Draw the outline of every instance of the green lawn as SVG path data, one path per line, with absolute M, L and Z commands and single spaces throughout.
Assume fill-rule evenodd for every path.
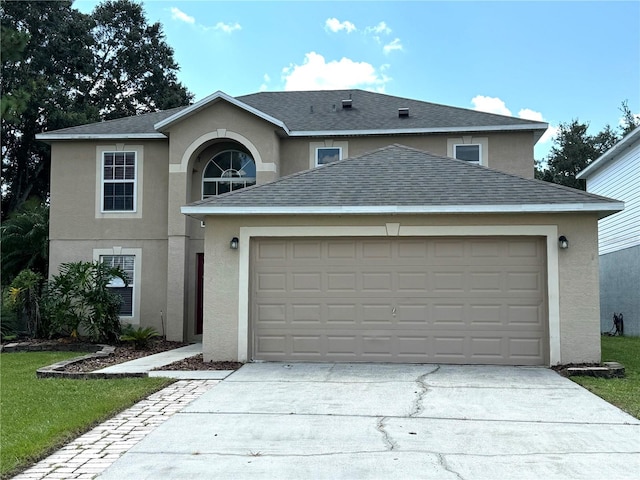
M 587 377 L 570 377 L 574 381 L 611 403 L 617 406 L 640 420 L 640 337 L 612 337 L 602 336 L 602 361 L 616 361 L 624 365 L 626 376 L 621 379 L 607 379 Z
M 32 352 L 28 353 L 0 353 L 0 467 L 0 477 L 5 478 L 47 455 L 87 430 L 172 382 L 168 379 L 154 378 L 137 378 L 100 380 L 38 379 L 35 374 L 36 369 L 65 359 L 83 355 L 77 352 Z

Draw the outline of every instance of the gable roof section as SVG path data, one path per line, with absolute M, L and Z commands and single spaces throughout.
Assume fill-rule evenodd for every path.
M 154 128 L 160 131 L 165 130 L 174 123 L 183 120 L 214 103 L 223 100 L 228 102 L 257 116 L 283 129 L 288 132 L 288 129 L 282 121 L 268 114 L 238 100 L 218 90 L 217 92 L 194 104 L 183 109 L 155 124 Z
M 73 127 L 38 134 L 36 138 L 43 141 L 100 138 L 166 138 L 162 132 L 174 123 L 185 119 L 210 105 L 220 101 L 226 101 L 281 128 L 287 136 L 326 136 L 471 132 L 532 130 L 538 140 L 548 127 L 547 123 L 493 114 L 359 90 L 326 90 L 325 91 L 261 92 L 235 98 L 219 91 L 192 105 L 159 112 Z M 403 118 L 398 115 L 398 108 L 409 108 L 409 115 Z M 351 108 L 342 108 L 342 100 L 351 100 Z
M 587 179 L 598 170 L 606 165 L 611 161 L 619 157 L 626 150 L 633 147 L 635 142 L 640 140 L 640 127 L 637 127 L 623 138 L 617 143 L 583 170 L 576 175 L 576 179 Z
M 392 145 L 369 153 L 284 177 L 270 183 L 251 187 L 201 201 L 182 207 L 182 213 L 200 218 L 207 215 L 316 214 L 440 213 L 535 213 L 596 211 L 610 213 L 622 210 L 624 206 L 621 202 L 550 183 L 526 179 L 447 157 L 442 157 L 401 145 Z

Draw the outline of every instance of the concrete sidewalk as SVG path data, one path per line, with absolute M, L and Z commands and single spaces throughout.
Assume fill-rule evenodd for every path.
M 361 479 L 554 479 L 636 479 L 640 466 L 640 422 L 565 378 L 546 368 L 471 366 L 338 364 L 266 364 L 247 364 L 161 425 L 99 476 L 100 480 L 141 479 L 196 479 L 219 478 L 248 479 L 356 478 Z
M 190 379 L 195 380 L 221 380 L 225 378 L 233 372 L 233 370 L 213 370 L 191 371 L 154 370 L 170 364 L 202 353 L 202 343 L 196 343 L 187 346 L 164 352 L 144 357 L 108 367 L 98 370 L 94 373 L 113 374 L 127 374 L 147 373 L 149 377 L 165 377 L 186 380 Z

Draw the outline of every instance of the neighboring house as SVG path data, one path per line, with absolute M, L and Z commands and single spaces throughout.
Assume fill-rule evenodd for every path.
M 96 259 L 125 267 L 132 282 L 127 286 L 113 284 L 123 295 L 122 320 L 156 328 L 174 340 L 202 340 L 206 360 L 234 360 L 433 362 L 543 365 L 600 360 L 597 267 L 597 220 L 623 208 L 620 202 L 533 180 L 533 148 L 548 124 L 357 90 L 301 92 L 265 92 L 233 98 L 219 91 L 192 106 L 43 133 L 36 138 L 52 144 L 50 266 L 52 275 L 63 262 Z M 567 237 L 570 248 L 559 251 L 558 237 Z
M 601 328 L 603 332 L 613 331 L 613 315 L 623 313 L 625 335 L 640 335 L 640 128 L 636 128 L 609 150 L 593 162 L 576 177 L 587 181 L 587 191 L 604 196 L 610 196 L 624 201 L 625 207 L 623 211 L 600 220 L 599 225 L 600 300 Z

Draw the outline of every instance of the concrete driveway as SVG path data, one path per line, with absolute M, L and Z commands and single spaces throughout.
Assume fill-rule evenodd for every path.
M 640 422 L 554 372 L 543 368 L 472 366 L 341 364 L 263 364 L 247 364 L 159 427 L 98 477 L 103 480 L 140 479 L 453 479 L 637 479 L 640 471 Z

